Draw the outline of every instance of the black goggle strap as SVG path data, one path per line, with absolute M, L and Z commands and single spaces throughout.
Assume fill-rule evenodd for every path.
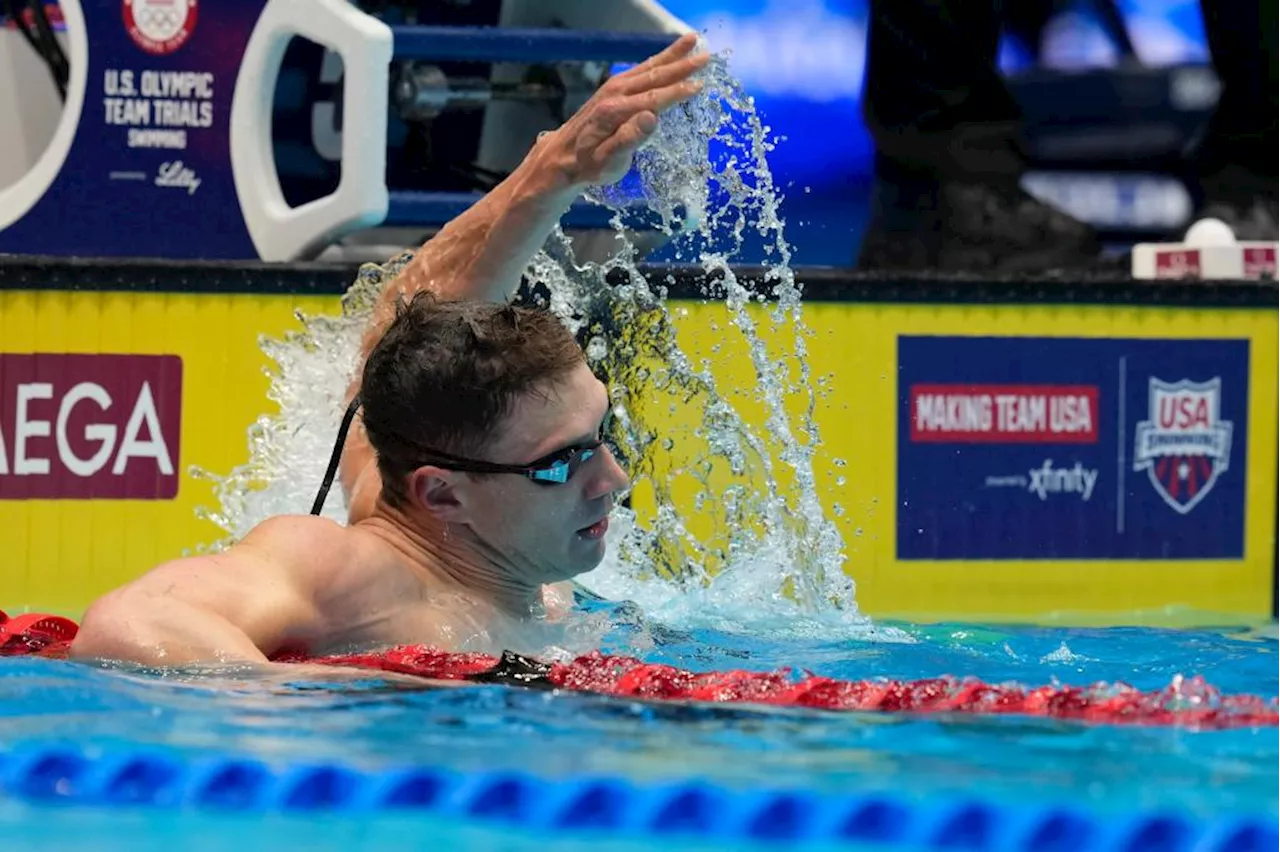
M 418 449 L 422 456 L 421 461 L 427 464 L 435 464 L 448 469 L 465 472 L 476 473 L 506 473 L 527 474 L 532 466 L 514 465 L 509 465 L 465 458 L 453 455 L 414 443 L 409 445 Z
M 360 398 L 357 394 L 352 400 L 345 412 L 324 478 L 311 510 L 311 515 L 320 515 L 338 468 L 348 432 L 355 415 L 360 405 Z

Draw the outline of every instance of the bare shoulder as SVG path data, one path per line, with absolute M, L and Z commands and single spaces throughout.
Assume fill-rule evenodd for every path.
M 327 518 L 310 515 L 282 515 L 269 518 L 258 524 L 231 549 L 256 554 L 295 574 L 331 574 L 334 567 L 347 563 L 356 544 L 351 530 Z
M 327 543 L 341 539 L 345 530 L 343 526 L 327 518 L 314 515 L 296 515 L 291 514 L 268 517 L 253 528 L 238 544 L 262 548 L 286 547 L 296 543 L 319 539 Z
M 385 567 L 396 562 L 396 557 L 381 540 L 353 525 L 345 526 L 326 518 L 309 515 L 281 515 L 263 521 L 233 547 L 270 563 L 296 589 L 310 600 L 329 618 L 342 618 L 347 611 L 393 595 L 394 585 L 386 582 Z

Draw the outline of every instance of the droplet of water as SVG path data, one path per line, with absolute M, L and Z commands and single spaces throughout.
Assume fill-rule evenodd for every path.
M 603 337 L 598 336 L 590 338 L 584 350 L 588 361 L 592 362 L 596 362 L 604 359 L 608 352 L 608 345 Z

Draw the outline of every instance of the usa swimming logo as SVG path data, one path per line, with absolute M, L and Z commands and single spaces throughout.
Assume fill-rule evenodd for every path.
M 1230 456 L 1233 424 L 1220 418 L 1221 378 L 1201 383 L 1186 380 L 1170 383 L 1152 377 L 1150 381 L 1148 419 L 1137 423 L 1134 462 L 1134 471 L 1146 470 L 1154 489 L 1170 507 L 1182 514 L 1187 514 L 1211 492 L 1221 474 L 1227 470 Z

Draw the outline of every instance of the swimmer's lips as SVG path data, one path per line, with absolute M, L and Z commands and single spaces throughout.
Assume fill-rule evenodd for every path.
M 603 537 L 607 531 L 609 521 L 607 516 L 600 520 L 586 527 L 579 529 L 576 533 L 581 537 L 591 539 L 599 539 Z

